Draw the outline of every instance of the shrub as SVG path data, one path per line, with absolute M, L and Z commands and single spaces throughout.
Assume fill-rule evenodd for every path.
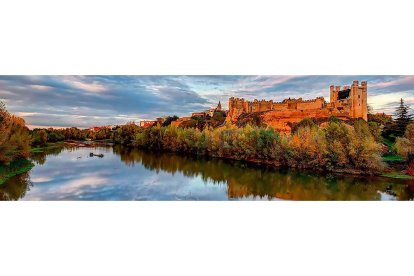
M 405 137 L 397 137 L 395 147 L 397 154 L 407 159 L 409 156 L 414 154 L 414 123 L 412 123 L 407 126 L 404 136 Z
M 414 176 L 414 163 L 411 163 L 408 167 L 406 171 L 407 174 L 413 176 Z

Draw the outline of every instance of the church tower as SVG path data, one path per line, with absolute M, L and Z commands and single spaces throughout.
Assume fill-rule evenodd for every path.
M 221 111 L 222 108 L 220 100 L 216 108 L 216 111 Z

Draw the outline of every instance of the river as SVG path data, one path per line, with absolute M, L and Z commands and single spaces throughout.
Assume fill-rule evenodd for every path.
M 409 180 L 401 180 L 378 177 L 364 177 L 342 176 L 330 174 L 324 175 L 303 171 L 281 170 L 238 162 L 219 159 L 210 159 L 166 153 L 149 152 L 118 146 L 98 147 L 63 147 L 32 154 L 32 159 L 36 166 L 31 171 L 12 178 L 0 187 L 0 199 L 5 200 L 412 200 L 414 196 L 414 183 Z M 105 155 L 102 157 L 90 156 L 91 152 Z

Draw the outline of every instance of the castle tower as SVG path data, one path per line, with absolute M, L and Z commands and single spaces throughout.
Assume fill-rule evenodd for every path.
M 362 81 L 360 86 L 358 81 L 353 81 L 352 86 L 344 86 L 341 90 L 341 86 L 330 86 L 330 102 L 333 107 L 337 107 L 344 108 L 349 112 L 350 117 L 355 118 L 361 118 L 367 121 L 368 117 L 367 96 L 367 81 Z
M 241 99 L 232 97 L 229 99 L 228 105 L 229 103 L 229 111 L 228 116 L 227 116 L 229 120 L 233 120 L 237 119 L 238 116 L 243 113 L 248 112 L 249 104 L 250 103 L 242 98 Z
M 352 117 L 355 118 L 362 118 L 367 121 L 368 119 L 367 92 L 367 83 L 366 81 L 362 81 L 360 86 L 357 81 L 353 81 L 351 88 L 352 111 Z
M 336 102 L 337 98 L 337 93 L 335 93 L 336 91 L 334 85 L 331 85 L 330 88 L 330 102 L 332 103 Z

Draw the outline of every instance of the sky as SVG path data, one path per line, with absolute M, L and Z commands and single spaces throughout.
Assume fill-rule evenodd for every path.
M 104 75 L 98 76 L 16 76 L 0 76 L 0 100 L 4 102 L 10 112 L 25 119 L 29 127 L 73 127 L 86 128 L 94 126 L 124 124 L 128 122 L 171 115 L 187 116 L 194 111 L 200 111 L 216 106 L 220 100 L 223 108 L 227 109 L 229 97 L 242 97 L 250 100 L 261 99 L 280 101 L 286 98 L 296 98 L 311 99 L 321 95 L 329 102 L 329 85 L 351 85 L 353 80 L 368 81 L 368 104 L 373 108 L 374 112 L 385 112 L 392 115 L 401 97 L 414 108 L 414 76 L 377 76 L 373 75 L 363 76 L 316 76 L 235 76 L 227 75 L 215 76 L 211 75 L 205 76 L 194 75 L 190 76 L 128 76 L 122 75 L 108 76 Z

